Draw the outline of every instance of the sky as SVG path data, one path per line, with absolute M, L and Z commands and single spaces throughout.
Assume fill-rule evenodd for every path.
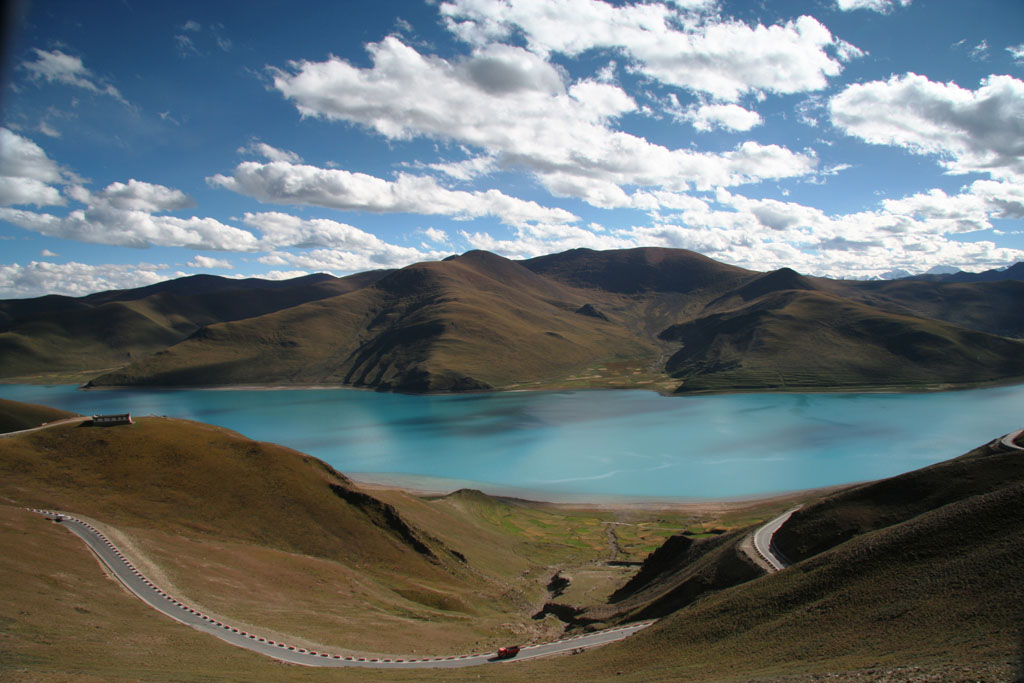
M 12 3 L 0 77 L 0 299 L 137 287 L 195 273 L 282 279 L 320 271 L 338 275 L 401 266 L 482 248 L 517 260 L 582 247 L 601 250 L 651 246 L 691 249 L 725 263 L 763 271 L 787 266 L 806 274 L 851 278 L 886 277 L 952 268 L 980 271 L 1024 260 L 1024 3 L 1016 0 L 649 0 L 452 0 L 356 2 L 51 0 Z

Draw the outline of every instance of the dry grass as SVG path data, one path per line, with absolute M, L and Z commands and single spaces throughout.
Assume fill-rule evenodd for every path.
M 37 427 L 44 423 L 75 416 L 75 413 L 38 405 L 0 399 L 0 433 L 10 432 Z

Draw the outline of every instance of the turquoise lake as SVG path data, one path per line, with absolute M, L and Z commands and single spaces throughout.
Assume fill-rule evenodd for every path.
M 359 480 L 448 490 L 470 485 L 491 492 L 559 500 L 582 500 L 622 496 L 652 498 L 715 498 L 764 494 L 873 479 L 901 473 L 956 456 L 1024 425 L 1024 385 L 931 394 L 750 394 L 668 398 L 646 391 L 593 391 L 414 396 L 339 389 L 261 391 L 247 390 L 146 390 L 80 391 L 70 386 L 0 385 L 0 397 L 54 406 L 85 414 L 127 412 L 185 418 L 227 427 L 254 439 L 275 442 L 312 454 Z

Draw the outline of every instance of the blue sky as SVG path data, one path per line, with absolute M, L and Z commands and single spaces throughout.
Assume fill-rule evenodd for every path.
M 518 259 L 575 248 L 677 247 L 758 271 L 788 266 L 804 273 L 858 278 L 944 267 L 984 270 L 1024 259 L 1024 3 L 995 0 L 858 0 L 601 2 L 597 0 L 460 0 L 358 3 L 51 1 L 20 5 L 5 55 L 0 128 L 0 297 L 72 294 L 141 285 L 193 273 L 281 278 L 322 271 L 338 275 L 431 260 L 479 247 Z

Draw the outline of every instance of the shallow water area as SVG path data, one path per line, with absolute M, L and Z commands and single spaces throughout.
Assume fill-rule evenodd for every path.
M 250 438 L 282 444 L 319 457 L 340 471 L 384 483 L 389 479 L 412 486 L 420 477 L 424 488 L 471 486 L 506 495 L 524 492 L 554 501 L 630 497 L 670 499 L 755 496 L 874 479 L 901 473 L 956 456 L 1024 425 L 1024 385 L 939 393 L 889 394 L 741 394 L 666 398 L 651 392 L 626 390 L 415 396 L 340 389 L 252 390 L 138 390 L 81 391 L 72 386 L 0 385 L 0 397 L 52 406 L 85 414 L 131 412 L 134 416 L 159 415 L 196 420 L 230 428 Z

